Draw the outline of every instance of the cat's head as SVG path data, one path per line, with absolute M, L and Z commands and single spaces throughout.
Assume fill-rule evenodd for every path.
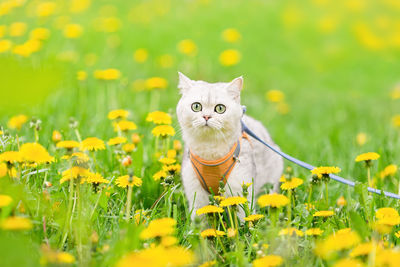
M 239 77 L 228 83 L 209 83 L 202 81 L 194 81 L 179 72 L 179 82 L 178 87 L 182 96 L 177 106 L 177 116 L 184 135 L 189 135 L 194 138 L 201 138 L 206 135 L 211 138 L 220 139 L 235 133 L 240 125 L 240 120 L 243 114 L 242 106 L 240 104 L 240 92 L 243 86 L 243 78 Z

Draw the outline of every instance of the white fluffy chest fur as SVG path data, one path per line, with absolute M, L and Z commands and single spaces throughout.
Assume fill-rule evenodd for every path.
M 267 131 L 261 123 L 247 116 L 243 116 L 243 112 L 240 103 L 240 92 L 242 88 L 243 79 L 239 77 L 229 83 L 208 83 L 201 81 L 192 81 L 181 73 L 179 86 L 182 96 L 177 106 L 177 116 L 180 124 L 185 145 L 185 151 L 182 163 L 182 179 L 186 196 L 189 203 L 190 210 L 193 210 L 192 217 L 196 210 L 208 204 L 209 194 L 201 185 L 199 178 L 193 168 L 188 155 L 189 149 L 194 154 L 205 160 L 217 160 L 227 154 L 242 135 L 241 120 L 260 137 L 271 144 L 273 143 Z M 274 184 L 276 189 L 283 167 L 283 162 L 281 157 L 268 150 L 255 140 L 251 138 L 242 140 L 239 158 L 228 178 L 225 188 L 226 195 L 242 195 L 242 183 L 253 183 L 254 191 L 257 195 L 264 184 L 268 182 Z M 248 197 L 251 202 L 253 188 L 249 187 Z

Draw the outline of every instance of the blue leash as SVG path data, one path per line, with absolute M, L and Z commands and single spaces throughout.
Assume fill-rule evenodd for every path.
M 241 121 L 243 131 L 270 149 L 284 158 L 300 166 L 309 170 L 311 170 L 315 168 L 315 166 L 309 164 L 293 157 L 279 150 L 268 144 L 262 140 L 245 125 L 243 121 Z M 368 191 L 374 193 L 381 195 L 382 191 L 385 196 L 397 199 L 400 199 L 400 195 L 399 195 L 392 193 L 369 187 L 368 186 Z M 347 185 L 354 187 L 355 183 L 339 176 L 333 174 L 329 174 L 329 177 L 334 180 Z

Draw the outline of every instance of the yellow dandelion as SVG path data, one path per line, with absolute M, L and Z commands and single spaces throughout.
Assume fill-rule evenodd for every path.
M 217 229 L 210 228 L 205 230 L 200 233 L 201 237 L 205 238 L 209 237 L 213 237 L 222 236 L 226 235 L 226 233 L 222 231 L 216 230 Z
M 172 123 L 171 116 L 167 113 L 159 111 L 155 111 L 149 113 L 146 118 L 146 121 L 155 123 L 156 124 L 170 124 Z
M 105 146 L 104 141 L 98 138 L 94 137 L 90 137 L 85 139 L 81 142 L 81 149 L 85 151 L 87 150 L 92 151 L 104 150 L 105 148 Z
M 399 213 L 395 209 L 387 207 L 383 208 L 381 208 L 377 210 L 375 215 L 378 220 L 377 223 L 379 224 L 383 224 L 392 226 L 400 224 L 400 218 Z
M 138 49 L 134 52 L 133 57 L 135 61 L 139 63 L 143 63 L 147 60 L 148 56 L 148 51 L 146 49 L 142 48 Z
M 250 215 L 244 218 L 245 221 L 252 222 L 257 221 L 265 217 L 264 215 L 260 214 L 253 214 L 251 215 Z
M 153 175 L 153 179 L 156 181 L 158 181 L 167 177 L 167 172 L 163 170 L 161 170 L 157 172 Z
M 15 168 L 13 168 L 9 169 L 6 163 L 0 163 L 0 178 L 5 177 L 7 175 L 8 175 L 13 178 L 17 177 L 17 172 Z
M 174 136 L 175 135 L 175 131 L 173 127 L 169 125 L 160 125 L 153 128 L 152 133 L 154 136 L 158 137 L 162 136 L 163 137 L 170 136 Z
M 176 158 L 177 153 L 175 149 L 171 149 L 167 151 L 167 158 L 174 159 Z
M 13 37 L 18 37 L 22 36 L 26 33 L 27 29 L 27 24 L 23 22 L 13 22 L 9 27 L 9 35 Z
M 0 53 L 2 53 L 6 52 L 10 50 L 12 46 L 12 42 L 9 40 L 8 40 L 2 39 L 4 40 L 0 40 Z
M 61 184 L 72 179 L 85 178 L 86 178 L 90 175 L 91 175 L 90 171 L 84 168 L 76 166 L 74 166 L 62 172 L 62 177 L 60 180 L 60 184 Z
M 64 140 L 66 141 L 61 141 L 56 144 L 57 149 L 58 148 L 61 148 L 72 149 L 80 146 L 80 143 L 76 141 L 70 140 Z
M 30 33 L 30 37 L 31 39 L 40 40 L 42 41 L 48 39 L 50 35 L 50 31 L 48 29 L 44 28 L 34 28 Z
M 27 122 L 28 118 L 26 115 L 21 115 L 23 114 L 11 117 L 9 121 L 8 122 L 8 127 L 12 129 L 15 129 L 20 130 L 23 124 L 25 124 Z
M 0 162 L 6 162 L 10 164 L 13 164 L 17 162 L 21 162 L 23 161 L 22 154 L 18 151 L 6 151 L 0 154 Z
M 220 202 L 220 205 L 221 207 L 234 206 L 241 204 L 243 204 L 247 202 L 247 199 L 244 197 L 237 196 L 234 196 L 226 198 Z
M 160 89 L 164 89 L 167 88 L 168 84 L 168 81 L 165 79 L 161 77 L 152 77 L 145 80 L 145 88 L 148 90 Z
M 366 152 L 368 153 L 364 153 L 357 156 L 355 160 L 356 162 L 367 161 L 367 162 L 372 160 L 376 160 L 380 158 L 380 155 L 374 152 Z
M 194 56 L 197 52 L 197 45 L 193 42 L 195 41 L 188 39 L 186 39 L 179 42 L 177 47 L 179 52 L 186 55 Z
M 275 255 L 267 255 L 255 260 L 251 263 L 253 263 L 253 267 L 270 267 L 279 266 L 283 264 L 283 259 L 281 256 Z
M 82 35 L 83 31 L 83 29 L 81 25 L 77 24 L 66 24 L 64 28 L 63 33 L 66 38 L 74 39 L 78 38 Z
M 35 163 L 39 164 L 52 162 L 54 161 L 54 157 L 50 156 L 48 152 L 44 147 L 37 143 L 26 143 L 21 146 L 20 151 L 21 156 L 22 154 L 23 161 L 31 163 Z
M 227 28 L 229 29 L 225 29 L 222 33 L 222 39 L 227 42 L 231 43 L 235 43 L 239 41 L 241 39 L 241 35 L 239 31 L 237 29 L 231 28 Z
M 107 185 L 110 181 L 104 178 L 101 174 L 97 173 L 90 173 L 86 179 L 85 181 L 88 183 L 94 184 L 107 183 Z
M 117 69 L 109 68 L 110 69 L 101 70 L 97 70 L 94 72 L 94 76 L 96 79 L 108 81 L 114 80 L 118 80 L 121 76 L 121 72 Z
M 340 172 L 342 170 L 338 167 L 332 167 L 320 166 L 322 167 L 317 167 L 312 170 L 311 171 L 312 174 L 317 176 L 318 178 L 322 178 L 324 176 L 328 176 L 330 174 L 336 174 Z
M 367 255 L 370 254 L 370 253 L 376 244 L 373 244 L 373 242 L 369 242 L 365 243 L 362 243 L 356 246 L 350 253 L 350 257 L 354 257 Z
M 305 231 L 305 233 L 306 235 L 311 236 L 318 236 L 322 235 L 323 232 L 324 231 L 319 228 L 311 228 Z
M 289 200 L 285 195 L 273 193 L 274 194 L 266 194 L 259 197 L 257 201 L 258 205 L 262 208 L 268 206 L 272 207 L 273 208 L 279 208 L 283 206 L 285 206 L 289 204 Z
M 131 121 L 125 120 L 121 120 L 121 121 L 113 123 L 114 130 L 115 132 L 122 131 L 126 131 L 133 130 L 137 129 L 137 127 L 135 123 Z
M 179 172 L 180 172 L 181 168 L 181 165 L 179 164 L 175 164 L 173 165 L 167 165 L 163 166 L 163 170 L 171 175 L 173 175 Z
M 313 217 L 329 217 L 334 215 L 334 212 L 329 210 L 324 210 L 326 211 L 318 211 L 313 214 Z
M 130 153 L 130 152 L 134 151 L 135 147 L 136 148 L 135 144 L 131 144 L 127 143 L 129 144 L 124 144 L 122 147 L 123 151 L 127 152 L 125 153 Z
M 197 215 L 209 214 L 214 213 L 222 213 L 224 210 L 222 208 L 212 205 L 208 205 L 198 209 L 196 212 Z
M 129 115 L 129 111 L 121 109 L 116 109 L 118 110 L 113 110 L 108 113 L 108 119 L 111 120 L 122 119 L 126 119 Z
M 396 115 L 392 117 L 392 123 L 394 127 L 400 127 L 400 115 Z
M 379 173 L 381 179 L 382 177 L 382 179 L 386 177 L 395 175 L 397 173 L 398 167 L 398 166 L 394 164 L 389 164 L 391 165 L 386 166 L 384 170 Z
M 0 228 L 2 228 L 4 230 L 10 230 L 14 231 L 23 230 L 29 230 L 33 227 L 32 223 L 28 218 L 22 217 L 12 216 L 14 217 L 9 217 L 5 219 L 0 222 Z
M 284 93 L 282 91 L 278 90 L 270 90 L 266 92 L 265 96 L 268 101 L 274 103 L 279 103 L 284 101 L 285 97 Z
M 283 190 L 290 190 L 294 189 L 303 184 L 304 181 L 303 180 L 299 178 L 294 177 L 289 180 L 287 180 L 283 183 L 281 184 L 280 188 Z
M 147 249 L 131 253 L 125 256 L 117 262 L 116 267 L 145 266 L 175 266 L 177 267 L 182 266 L 186 266 L 193 263 L 195 259 L 193 253 L 188 250 L 178 246 L 167 247 L 161 246 L 153 246 Z
M 295 228 L 285 228 L 281 230 L 280 230 L 279 234 L 280 236 L 284 235 L 288 235 L 290 236 L 294 235 L 299 236 L 304 236 L 304 233 L 302 231 Z
M 125 176 L 121 176 L 116 179 L 116 185 L 123 188 L 129 186 L 131 187 L 136 186 L 138 187 L 142 185 L 142 179 L 138 177 L 134 176 L 124 175 Z
M 162 218 L 160 219 L 152 220 L 149 224 L 146 229 L 143 230 L 140 234 L 140 238 L 145 240 L 157 237 L 169 236 L 175 232 L 175 227 L 177 223 L 173 218 Z
M 38 4 L 36 8 L 36 15 L 40 17 L 47 17 L 53 14 L 56 8 L 56 3 L 54 2 L 42 2 Z
M 111 146 L 116 145 L 122 144 L 127 142 L 127 139 L 128 138 L 119 136 L 114 138 L 108 139 L 110 140 L 106 143 Z
M 349 249 L 355 246 L 360 243 L 360 238 L 357 233 L 347 228 L 338 231 L 337 233 L 332 234 L 325 239 L 318 242 L 314 251 L 316 255 L 324 259 L 328 259 L 332 257 L 335 253 L 342 250 Z
M 176 161 L 176 159 L 172 158 L 163 158 L 159 159 L 159 163 L 160 161 L 162 164 L 169 165 L 174 164 Z
M 241 55 L 239 51 L 234 49 L 227 49 L 220 54 L 219 59 L 220 64 L 224 66 L 232 66 L 238 64 L 241 58 Z
M 86 80 L 88 76 L 88 75 L 86 71 L 84 71 L 80 70 L 82 71 L 78 71 L 76 75 L 77 80 L 82 81 Z
M 11 204 L 13 200 L 10 196 L 6 195 L 4 195 L 0 194 L 0 208 L 6 207 L 7 206 Z
M 161 240 L 160 244 L 165 247 L 170 247 L 178 243 L 178 239 L 176 237 L 172 236 L 163 236 L 161 239 Z

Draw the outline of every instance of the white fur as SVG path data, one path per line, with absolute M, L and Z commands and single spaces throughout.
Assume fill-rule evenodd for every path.
M 241 120 L 262 139 L 276 147 L 268 133 L 261 123 L 248 116 L 244 115 L 240 101 L 240 94 L 243 84 L 243 78 L 239 77 L 228 83 L 209 83 L 202 81 L 192 81 L 180 72 L 178 87 L 182 96 L 177 106 L 177 117 L 182 130 L 182 135 L 185 145 L 182 163 L 182 180 L 191 211 L 193 208 L 192 219 L 196 210 L 208 204 L 209 200 L 209 194 L 201 185 L 194 171 L 188 156 L 189 147 L 195 155 L 207 160 L 215 160 L 227 154 L 242 135 Z M 254 178 L 254 191 L 256 195 L 260 192 L 262 186 L 268 182 L 274 184 L 275 191 L 283 169 L 283 161 L 281 157 L 270 150 L 257 141 L 250 137 L 250 142 L 245 139 L 242 140 L 239 159 L 231 173 L 225 186 L 226 196 L 235 195 L 242 195 L 242 183 L 251 183 Z M 221 115 L 213 110 L 218 103 L 226 106 L 226 111 Z M 202 111 L 198 112 L 192 111 L 191 104 L 198 101 L 202 106 Z M 250 186 L 248 200 L 251 201 L 253 188 Z M 210 116 L 207 122 L 203 116 Z

